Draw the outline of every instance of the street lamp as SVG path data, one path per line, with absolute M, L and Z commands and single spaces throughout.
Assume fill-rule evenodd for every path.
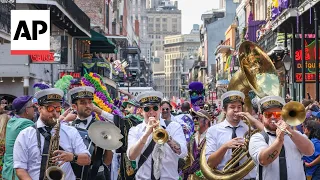
M 290 71 L 292 63 L 290 56 L 289 57 L 288 52 L 287 48 L 284 52 L 284 55 L 282 61 L 284 65 L 285 71 L 285 96 L 286 98 L 286 94 L 289 93 L 288 90 L 287 86 L 288 86 L 289 81 L 288 72 Z

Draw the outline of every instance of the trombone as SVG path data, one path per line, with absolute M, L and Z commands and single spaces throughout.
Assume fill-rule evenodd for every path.
M 301 124 L 305 121 L 306 115 L 306 111 L 304 105 L 296 101 L 292 101 L 288 103 L 282 108 L 281 114 L 282 118 L 288 125 L 292 126 L 296 126 Z M 292 136 L 292 132 L 291 134 L 287 129 L 283 129 L 281 128 L 276 124 L 275 123 L 275 121 L 272 122 L 272 123 L 277 126 L 277 128 L 291 136 Z

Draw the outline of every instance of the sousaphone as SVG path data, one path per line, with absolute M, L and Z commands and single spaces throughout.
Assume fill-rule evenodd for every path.
M 245 99 L 244 110 L 251 113 L 251 102 L 248 94 L 252 89 L 258 97 L 261 98 L 268 95 L 275 95 L 279 96 L 281 92 L 280 82 L 275 68 L 270 58 L 259 46 L 254 43 L 249 41 L 245 41 L 240 45 L 239 52 L 240 69 L 234 74 L 229 83 L 228 90 L 237 90 L 242 92 L 246 95 Z M 250 137 L 259 130 L 252 130 L 249 120 L 244 119 L 244 122 L 248 125 L 249 129 L 244 136 L 245 141 L 243 146 L 235 149 L 232 154 L 232 158 L 228 161 L 222 170 L 212 169 L 208 166 L 205 155 L 206 149 L 206 144 L 202 150 L 200 158 L 200 167 L 202 172 L 206 179 L 211 180 L 237 180 L 242 179 L 256 166 L 249 154 L 248 150 Z M 240 165 L 235 167 L 243 158 L 245 162 Z

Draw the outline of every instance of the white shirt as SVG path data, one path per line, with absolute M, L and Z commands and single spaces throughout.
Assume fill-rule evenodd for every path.
M 16 140 L 14 145 L 13 154 L 14 168 L 18 168 L 25 169 L 33 180 L 38 180 L 40 175 L 41 159 L 41 155 L 43 150 L 44 142 L 44 138 L 40 133 L 41 147 L 41 154 L 38 146 L 37 135 L 36 130 L 32 127 L 28 127 L 20 132 Z M 60 130 L 60 145 L 65 151 L 70 152 L 77 154 L 81 154 L 85 153 L 91 156 L 85 145 L 80 135 L 77 130 L 73 127 L 65 125 L 66 124 L 61 123 Z M 70 163 L 66 161 L 61 167 L 65 174 L 65 179 L 71 180 L 75 180 L 76 178 L 73 171 Z M 40 119 L 36 122 L 37 128 L 45 127 L 44 123 Z M 52 135 L 54 135 L 55 131 L 54 128 L 51 132 Z
M 287 173 L 288 180 L 306 180 L 303 164 L 302 156 L 303 156 L 291 139 L 288 135 L 284 135 L 284 143 L 286 159 Z M 276 140 L 276 136 L 272 136 L 268 135 L 269 137 L 269 143 L 267 144 L 264 137 L 261 133 L 256 133 L 250 138 L 249 148 L 249 152 L 257 167 L 260 165 L 259 159 L 259 155 L 262 150 L 268 147 Z M 263 180 L 280 180 L 279 163 L 279 157 L 277 157 L 272 163 L 266 166 L 263 166 L 263 170 L 262 174 L 263 176 Z M 257 175 L 256 179 L 259 180 L 259 174 L 257 169 Z M 308 141 L 307 137 L 305 141 Z M 297 132 L 301 134 L 298 130 Z M 267 129 L 264 130 L 267 132 Z
M 209 157 L 213 152 L 215 152 L 224 144 L 231 140 L 233 131 L 230 127 L 229 129 L 228 126 L 232 127 L 232 126 L 225 118 L 225 120 L 211 127 L 207 130 L 206 137 L 206 151 L 205 153 L 207 161 Z M 219 165 L 218 163 L 217 169 L 221 171 L 226 164 L 231 158 L 232 156 L 232 149 L 228 149 L 225 154 Z M 248 127 L 244 122 L 240 121 L 237 127 L 236 132 L 237 137 L 244 137 L 244 134 L 248 131 Z M 245 178 L 245 179 L 252 178 L 256 177 L 256 168 L 254 168 Z M 240 162 L 240 164 L 244 163 L 246 159 L 244 157 Z
M 76 125 L 77 128 L 86 129 L 87 129 L 87 128 L 92 120 L 93 118 L 91 114 L 90 116 L 86 118 L 87 120 L 87 124 L 85 124 L 81 122 L 81 123 Z M 104 119 L 105 117 L 107 121 L 113 123 L 114 123 L 113 118 L 114 117 L 113 114 L 107 113 L 109 112 L 102 111 L 101 115 Z M 78 117 L 77 115 L 77 119 L 81 119 Z M 72 122 L 69 123 L 72 124 Z
M 178 168 L 178 158 L 184 158 L 187 154 L 187 148 L 186 141 L 181 125 L 175 122 L 171 122 L 168 127 L 166 127 L 166 130 L 171 137 L 178 143 L 180 144 L 181 150 L 181 154 L 179 155 L 173 152 L 171 148 L 168 144 L 164 144 L 165 148 L 165 155 L 162 161 L 161 174 L 160 180 L 175 180 L 179 179 Z M 130 128 L 128 136 L 128 143 L 127 156 L 129 156 L 129 152 L 133 145 L 135 145 L 138 141 L 143 135 L 146 128 L 146 123 L 143 121 L 142 123 L 134 127 Z M 143 180 L 151 180 L 151 163 L 152 153 L 148 158 L 140 168 L 136 174 L 136 179 Z M 152 140 L 152 134 L 151 134 L 145 144 L 140 154 L 142 154 Z M 165 127 L 165 123 L 161 118 L 160 125 Z M 136 160 L 137 164 L 141 156 L 138 156 Z

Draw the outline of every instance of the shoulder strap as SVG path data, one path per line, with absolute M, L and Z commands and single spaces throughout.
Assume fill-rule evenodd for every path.
M 36 123 L 33 124 L 35 125 L 31 126 L 36 130 L 37 136 L 37 145 L 40 152 L 40 155 L 42 151 L 41 150 L 41 144 L 40 133 L 38 129 L 37 128 Z
M 140 157 L 139 162 L 138 160 L 138 165 L 137 170 L 138 172 L 138 170 L 144 163 L 148 158 L 152 152 L 154 148 L 155 144 L 156 143 L 152 140 L 154 139 L 152 139 L 148 146 L 145 150 Z
M 265 131 L 261 131 L 260 133 L 264 138 L 266 143 L 268 144 L 269 142 L 269 136 Z M 259 180 L 262 180 L 262 174 L 263 168 L 259 163 Z

